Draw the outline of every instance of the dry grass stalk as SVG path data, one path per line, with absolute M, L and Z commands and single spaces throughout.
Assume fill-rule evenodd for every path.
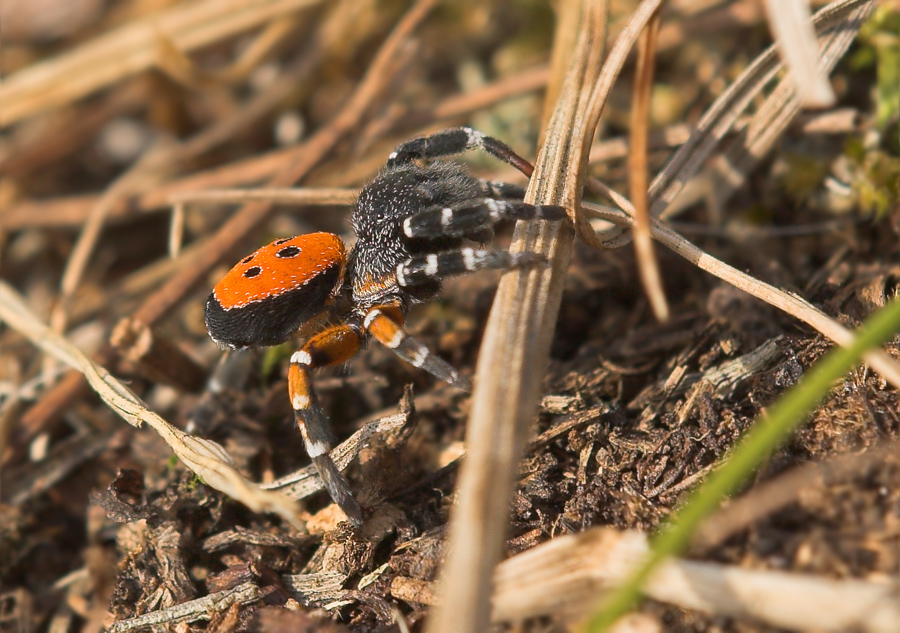
M 513 250 L 541 252 L 550 264 L 546 269 L 512 271 L 503 277 L 496 295 L 479 356 L 467 434 L 467 457 L 458 481 L 459 501 L 451 520 L 448 555 L 442 585 L 443 604 L 429 621 L 429 631 L 444 633 L 474 633 L 487 629 L 490 613 L 489 598 L 493 568 L 500 559 L 508 520 L 508 503 L 530 423 L 537 410 L 543 378 L 573 244 L 573 232 L 568 224 L 518 223 L 513 238 Z M 564 205 L 573 212 L 579 206 L 588 153 L 598 118 L 590 98 L 603 58 L 608 10 L 606 2 L 583 2 L 578 36 L 562 91 L 544 137 L 544 143 L 525 198 L 527 202 Z
M 653 219 L 651 227 L 652 236 L 659 242 L 702 269 L 751 295 L 760 299 L 802 321 L 839 345 L 849 345 L 853 339 L 852 332 L 798 295 L 779 289 L 736 269 L 708 254 L 675 232 L 663 222 Z M 867 351 L 863 358 L 868 365 L 892 385 L 900 388 L 900 363 L 883 349 Z M 621 226 L 631 226 L 633 219 L 618 210 L 589 203 L 583 203 L 584 209 L 593 215 Z
M 752 118 L 749 125 L 737 140 L 729 145 L 723 153 L 711 162 L 709 170 L 712 189 L 718 205 L 724 204 L 733 192 L 745 184 L 747 176 L 772 149 L 790 124 L 801 112 L 802 102 L 796 93 L 792 77 L 788 76 L 781 80 Z M 831 4 L 817 13 L 814 22 L 821 31 L 819 60 L 824 73 L 830 73 L 852 44 L 860 27 L 877 4 L 874 0 L 846 0 Z
M 0 123 L 7 125 L 33 114 L 68 103 L 154 66 L 160 53 L 158 36 L 163 33 L 181 52 L 187 52 L 233 36 L 300 9 L 318 4 L 321 0 L 208 0 L 204 2 L 175 6 L 161 12 L 152 18 L 142 18 L 98 37 L 70 53 L 26 68 L 10 76 L 0 87 Z
M 699 122 L 695 133 L 666 165 L 651 185 L 652 215 L 659 217 L 673 201 L 680 191 L 731 130 L 740 115 L 783 68 L 773 46 L 762 53 L 720 97 Z M 745 175 L 772 146 L 789 124 L 800 112 L 800 102 L 794 92 L 792 80 L 788 77 L 781 81 L 754 114 L 742 137 L 728 146 L 720 162 L 711 166 L 721 174 L 716 185 L 723 190 L 718 196 L 721 203 L 744 182 Z M 819 34 L 819 61 L 824 72 L 830 73 L 849 48 L 862 24 L 877 4 L 875 0 L 838 0 L 820 10 L 814 17 L 813 23 Z
M 769 26 L 785 65 L 789 68 L 799 101 L 805 107 L 827 107 L 832 105 L 836 98 L 828 80 L 828 75 L 818 64 L 818 49 L 815 32 L 812 25 L 809 4 L 804 0 L 766 0 L 765 5 Z
M 746 569 L 718 564 L 675 559 L 663 565 L 644 588 L 650 598 L 685 608 L 722 616 L 753 618 L 771 626 L 795 630 L 900 632 L 900 606 L 895 599 L 893 585 L 855 580 L 838 580 L 810 575 Z M 493 622 L 518 621 L 548 615 L 563 615 L 570 619 L 580 618 L 592 607 L 599 594 L 623 580 L 648 552 L 646 538 L 642 533 L 595 529 L 578 535 L 560 537 L 507 560 L 497 567 L 492 617 Z
M 556 14 L 557 22 L 554 29 L 554 39 L 549 68 L 548 84 L 544 99 L 544 111 L 540 129 L 543 132 L 547 130 L 571 63 L 570 57 L 576 45 L 576 40 L 579 34 L 579 25 L 582 19 L 583 3 L 572 2 L 562 4 L 557 7 Z
M 637 41 L 641 33 L 661 5 L 663 0 L 643 0 L 617 38 L 604 64 L 594 88 L 590 110 L 594 119 L 599 120 L 613 86 L 622 70 L 631 50 Z M 606 248 L 607 244 L 599 239 L 594 229 L 578 207 L 575 211 L 576 215 L 576 229 L 579 237 L 587 244 L 597 249 Z M 595 179 L 587 179 L 586 184 L 587 188 L 597 194 L 606 196 L 623 209 L 632 214 L 634 209 L 630 201 L 616 191 Z
M 854 630 L 884 633 L 900 631 L 900 608 L 895 601 L 893 585 L 859 580 L 838 580 L 813 575 L 761 570 L 752 570 L 726 565 L 675 559 L 662 566 L 644 588 L 648 597 L 684 608 L 698 610 L 716 616 L 752 618 L 770 626 L 795 630 L 843 631 Z M 594 529 L 581 534 L 559 537 L 502 562 L 496 569 L 491 618 L 494 624 L 517 622 L 548 616 L 576 622 L 588 613 L 600 595 L 623 580 L 648 552 L 646 536 L 638 532 L 620 532 L 610 529 Z M 400 576 L 393 579 L 390 591 L 395 598 L 418 604 L 440 605 L 442 600 L 434 583 Z
M 669 311 L 662 285 L 658 263 L 653 251 L 648 204 L 648 191 L 649 179 L 647 155 L 648 151 L 650 105 L 652 91 L 657 37 L 660 23 L 660 8 L 657 8 L 644 30 L 639 41 L 630 122 L 630 146 L 628 159 L 629 189 L 635 212 L 633 236 L 640 277 L 653 312 L 658 321 L 668 320 Z
M 125 633 L 138 629 L 206 620 L 210 620 L 216 614 L 224 612 L 236 604 L 248 604 L 258 601 L 261 596 L 260 588 L 252 582 L 247 582 L 228 590 L 213 593 L 198 599 L 182 603 L 166 609 L 160 609 L 132 618 L 111 623 L 107 629 L 108 633 Z
M 296 516 L 296 507 L 293 501 L 281 494 L 263 490 L 240 474 L 223 448 L 214 442 L 188 435 L 148 409 L 130 389 L 112 376 L 101 366 L 93 362 L 68 340 L 48 328 L 29 309 L 20 295 L 10 285 L 0 282 L 0 319 L 49 354 L 81 373 L 107 405 L 132 425 L 138 427 L 145 423 L 154 428 L 184 463 L 210 486 L 237 500 L 258 512 L 272 512 L 299 527 L 300 523 Z
M 347 102 L 334 118 L 307 141 L 281 156 L 279 171 L 269 179 L 269 186 L 283 187 L 292 185 L 306 176 L 313 167 L 358 123 L 374 100 L 383 94 L 398 69 L 397 57 L 410 56 L 411 48 L 406 46 L 408 37 L 434 6 L 436 0 L 419 0 L 405 15 L 384 42 L 365 76 Z M 205 274 L 233 247 L 269 215 L 272 204 L 256 202 L 245 205 L 196 251 L 192 255 L 192 266 L 181 268 L 158 289 L 146 298 L 133 315 L 134 319 L 150 325 L 166 315 Z M 71 373 L 45 394 L 38 404 L 30 409 L 21 422 L 25 433 L 32 434 L 50 420 L 56 419 L 63 407 L 86 392 L 80 374 Z M 107 350 L 100 357 L 104 365 L 114 361 L 114 352 Z
M 692 135 L 677 151 L 653 180 L 650 189 L 651 216 L 659 218 L 732 131 L 740 116 L 783 68 L 774 45 L 758 56 L 720 96 L 698 122 Z M 719 173 L 715 185 L 718 200 L 722 203 L 744 180 L 745 170 L 749 169 L 751 159 L 741 160 L 745 156 L 761 157 L 785 128 L 799 110 L 799 100 L 785 95 L 793 95 L 789 78 L 782 82 L 787 88 L 779 87 L 753 117 L 746 139 L 729 145 L 727 156 L 712 167 Z M 839 0 L 818 11 L 812 22 L 819 33 L 821 50 L 820 61 L 829 72 L 846 51 L 862 23 L 875 7 L 875 0 Z M 619 248 L 630 241 L 630 231 L 617 227 L 596 232 L 596 239 L 606 248 Z M 628 200 L 610 196 L 615 203 L 629 213 L 633 208 Z M 588 181 L 590 190 L 603 194 L 603 188 L 594 181 Z M 768 145 L 761 142 L 763 136 Z
M 356 189 L 334 188 L 261 188 L 257 189 L 213 189 L 204 191 L 182 192 L 174 194 L 169 198 L 172 205 L 193 205 L 197 206 L 201 204 L 219 205 L 224 204 L 240 204 L 252 201 L 266 201 L 273 204 L 288 205 L 345 205 L 354 203 L 358 193 Z
M 701 119 L 694 134 L 676 153 L 651 185 L 651 215 L 655 217 L 662 213 L 734 124 L 738 115 L 780 69 L 773 46 L 762 54 L 716 102 Z M 703 269 L 805 322 L 838 344 L 847 345 L 852 339 L 851 332 L 800 297 L 773 287 L 739 271 L 708 255 L 661 223 L 654 221 L 652 229 L 654 238 Z M 744 140 L 733 145 L 728 153 L 736 158 L 723 168 L 730 174 L 742 173 L 751 166 L 746 157 L 760 158 L 799 111 L 799 103 L 786 79 L 755 115 Z M 875 6 L 874 0 L 840 0 L 821 10 L 815 17 L 814 24 L 823 31 L 821 63 L 826 70 L 833 69 L 853 40 L 859 27 Z M 865 362 L 892 384 L 900 388 L 900 364 L 883 350 L 872 350 L 864 356 Z M 597 237 L 608 247 L 616 247 L 628 242 L 629 232 L 620 228 L 597 232 Z M 614 213 L 605 218 L 622 226 L 631 222 Z M 589 180 L 587 186 L 594 191 L 603 188 L 597 181 Z M 745 157 L 741 170 L 734 167 L 737 157 Z M 630 212 L 634 209 L 628 201 L 621 207 Z M 595 213 L 600 207 L 593 206 Z
M 245 204 L 251 202 L 265 202 L 269 204 L 290 205 L 345 205 L 354 203 L 358 192 L 350 189 L 271 188 L 249 189 L 223 189 L 181 193 L 173 195 L 170 199 L 173 206 L 169 239 L 169 257 L 175 259 L 181 251 L 187 205 L 202 203 L 213 205 L 230 204 Z

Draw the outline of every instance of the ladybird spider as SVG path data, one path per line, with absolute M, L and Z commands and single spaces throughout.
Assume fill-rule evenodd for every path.
M 316 316 L 329 312 L 336 323 L 313 335 L 291 358 L 288 375 L 289 398 L 306 447 L 331 497 L 357 527 L 363 516 L 346 480 L 328 454 L 333 444 L 329 423 L 312 387 L 311 370 L 344 363 L 356 354 L 369 334 L 405 361 L 460 389 L 469 390 L 468 380 L 404 331 L 404 317 L 410 305 L 432 298 L 439 291 L 442 278 L 487 269 L 503 270 L 543 262 L 537 254 L 463 247 L 464 238 L 484 242 L 492 237 L 494 224 L 505 219 L 540 219 L 558 222 L 567 216 L 563 207 L 522 203 L 524 190 L 517 186 L 477 179 L 458 163 L 440 161 L 418 164 L 416 159 L 432 159 L 480 149 L 530 175 L 531 166 L 502 142 L 469 128 L 453 128 L 407 141 L 391 153 L 382 172 L 361 191 L 351 219 L 357 242 L 348 254 L 339 236 L 328 233 L 313 233 L 275 241 L 241 260 L 214 288 L 206 303 L 205 318 L 210 337 L 220 346 L 237 349 L 279 344 Z

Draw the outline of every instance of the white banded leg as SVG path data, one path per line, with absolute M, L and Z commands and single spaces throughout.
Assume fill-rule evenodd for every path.
M 363 325 L 375 339 L 406 362 L 429 373 L 437 378 L 465 391 L 472 390 L 469 381 L 454 368 L 439 357 L 435 355 L 424 345 L 417 341 L 404 330 L 402 324 L 402 316 L 398 310 L 392 306 L 384 306 L 371 309 L 366 315 Z
M 526 191 L 524 187 L 510 183 L 499 181 L 495 181 L 484 179 L 478 179 L 478 185 L 480 197 L 491 198 L 521 200 L 524 198 Z
M 361 342 L 361 333 L 355 328 L 348 325 L 339 325 L 326 330 L 308 340 L 302 349 L 292 355 L 288 375 L 288 391 L 297 424 L 303 438 L 305 447 L 322 480 L 325 487 L 331 497 L 345 513 L 352 524 L 357 527 L 363 523 L 362 509 L 353 497 L 348 481 L 334 463 L 329 454 L 334 442 L 327 417 L 319 403 L 311 383 L 311 371 L 317 368 L 342 363 L 350 359 L 359 349 Z
M 405 142 L 396 148 L 389 156 L 387 162 L 388 167 L 406 163 L 416 159 L 427 159 L 458 154 L 475 149 L 479 149 L 513 166 L 527 176 L 531 176 L 534 166 L 518 155 L 506 144 L 469 127 L 446 128 L 430 135 L 415 138 Z
M 486 229 L 503 220 L 533 220 L 560 221 L 567 217 L 564 207 L 552 205 L 535 205 L 519 201 L 486 198 L 472 201 L 458 207 L 431 207 L 405 219 L 403 225 L 404 235 L 413 238 L 433 238 L 445 236 L 465 236 Z
M 505 251 L 464 248 L 459 250 L 413 257 L 399 265 L 396 272 L 398 283 L 402 286 L 413 286 L 449 277 L 487 269 L 506 270 L 518 267 L 538 265 L 547 262 L 541 255 L 529 252 L 513 253 Z

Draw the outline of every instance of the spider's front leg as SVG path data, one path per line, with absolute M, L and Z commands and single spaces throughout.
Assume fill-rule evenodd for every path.
M 456 206 L 443 207 L 437 206 L 428 208 L 405 219 L 403 225 L 404 234 L 411 238 L 432 238 L 468 236 L 491 229 L 496 224 L 505 220 L 530 220 L 561 221 L 567 218 L 565 207 L 553 205 L 536 205 L 517 200 L 485 198 L 472 200 Z
M 469 248 L 415 256 L 397 266 L 396 277 L 401 286 L 415 286 L 450 277 L 490 269 L 503 271 L 521 267 L 545 265 L 547 260 L 539 254 L 531 252 L 510 252 L 499 250 L 488 250 Z
M 292 355 L 288 376 L 288 387 L 291 404 L 307 451 L 331 497 L 345 513 L 354 526 L 359 527 L 363 521 L 361 508 L 353 497 L 349 484 L 328 454 L 333 446 L 333 438 L 327 418 L 317 399 L 311 380 L 311 371 L 317 368 L 340 364 L 352 358 L 360 348 L 362 340 L 362 332 L 356 327 L 344 324 L 331 327 L 309 339 L 303 347 Z
M 529 162 L 517 154 L 505 143 L 471 128 L 465 127 L 445 129 L 430 135 L 418 137 L 402 143 L 388 156 L 387 167 L 403 164 L 416 159 L 428 159 L 460 154 L 471 150 L 478 149 L 513 166 L 525 175 L 530 177 L 534 169 Z
M 513 253 L 500 250 L 463 249 L 415 256 L 398 265 L 395 273 L 398 284 L 402 287 L 410 287 L 440 280 L 444 278 L 487 269 L 507 270 L 515 267 L 536 266 L 547 262 L 541 255 L 529 252 Z M 371 308 L 366 314 L 363 327 L 377 340 L 405 361 L 462 390 L 471 391 L 470 382 L 456 370 L 407 333 L 403 327 L 403 314 L 396 305 L 383 305 Z
M 508 199 L 522 201 L 526 193 L 526 189 L 522 186 L 502 181 L 498 181 L 485 179 L 478 179 L 477 184 L 478 191 L 481 198 L 491 198 L 503 200 Z

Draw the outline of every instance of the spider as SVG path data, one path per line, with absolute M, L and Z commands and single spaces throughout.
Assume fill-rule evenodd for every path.
M 462 390 L 471 388 L 467 379 L 404 331 L 404 317 L 410 305 L 433 298 L 439 292 L 442 278 L 488 269 L 506 270 L 545 262 L 536 254 L 465 247 L 465 238 L 484 243 L 493 236 L 493 225 L 504 219 L 539 219 L 559 222 L 567 217 L 563 207 L 522 203 L 524 189 L 514 185 L 477 179 L 461 164 L 436 159 L 478 148 L 530 175 L 532 166 L 502 142 L 466 127 L 448 129 L 404 142 L 391 153 L 382 172 L 361 190 L 351 218 L 357 241 L 349 253 L 337 234 L 313 233 L 277 240 L 244 258 L 216 284 L 205 306 L 205 321 L 211 338 L 221 347 L 236 349 L 279 344 L 322 314 L 330 315 L 333 323 L 311 337 L 292 355 L 288 372 L 288 394 L 306 449 L 330 494 L 355 527 L 361 525 L 364 516 L 345 479 L 328 454 L 334 444 L 327 419 L 312 387 L 311 372 L 318 368 L 341 364 L 352 358 L 370 336 L 409 363 Z

